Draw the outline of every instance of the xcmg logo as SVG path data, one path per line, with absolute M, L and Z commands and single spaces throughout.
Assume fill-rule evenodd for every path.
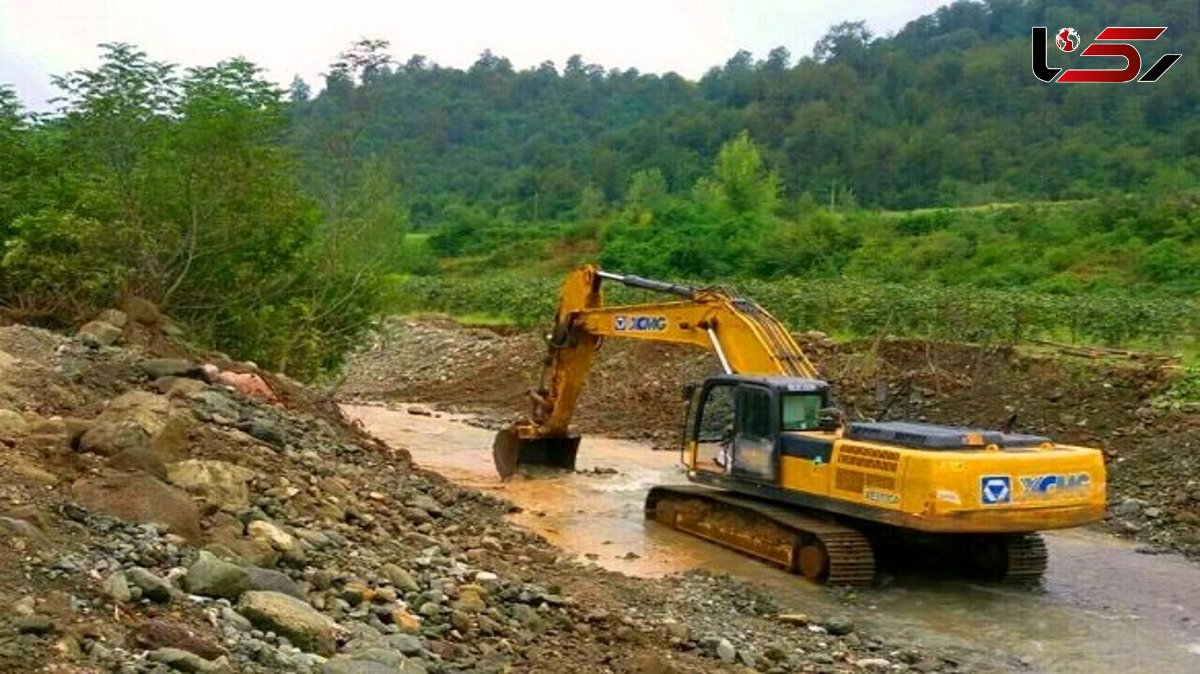
M 1020 476 L 1019 481 L 1024 495 L 1041 495 L 1045 496 L 1052 495 L 1057 492 L 1088 490 L 1091 486 L 1091 476 L 1085 472 L 1077 472 L 1079 473 Z
M 614 329 L 617 331 L 631 331 L 638 332 L 663 331 L 667 330 L 668 322 L 666 316 L 635 316 L 618 315 L 614 317 Z
M 1126 60 L 1125 67 L 1117 69 L 1101 68 L 1076 68 L 1066 69 L 1050 67 L 1047 59 L 1048 33 L 1046 26 L 1032 27 L 1032 71 L 1039 80 L 1049 83 L 1100 83 L 1155 82 L 1181 58 L 1181 54 L 1164 54 L 1142 75 L 1142 55 L 1131 42 L 1156 40 L 1166 31 L 1167 27 L 1107 27 L 1098 34 L 1093 43 L 1080 51 L 1081 38 L 1075 28 L 1065 27 L 1055 33 L 1054 41 L 1059 50 L 1068 54 L 1078 54 L 1082 57 L 1119 57 Z

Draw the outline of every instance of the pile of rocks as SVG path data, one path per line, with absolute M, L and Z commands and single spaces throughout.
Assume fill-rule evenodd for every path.
M 487 329 L 463 327 L 448 319 L 395 317 L 386 320 L 375 333 L 370 344 L 349 357 L 345 377 L 338 391 L 345 400 L 370 401 L 419 389 L 434 389 L 443 384 L 457 384 L 474 377 L 484 368 L 509 367 L 524 374 L 528 364 L 537 362 L 544 348 L 535 333 L 526 332 L 503 336 Z M 526 384 L 522 375 L 518 381 L 479 382 L 494 387 L 515 386 L 518 391 Z M 465 397 L 461 402 L 469 404 Z
M 833 621 L 784 621 L 767 599 L 736 583 L 700 575 L 657 581 L 630 579 L 569 558 L 541 538 L 506 523 L 509 504 L 413 467 L 405 451 L 387 447 L 309 404 L 283 405 L 240 389 L 188 357 L 167 359 L 106 344 L 105 330 L 93 326 L 72 340 L 24 327 L 0 328 L 0 526 L 7 544 L 0 549 L 0 662 L 21 672 L 319 672 L 329 674 L 536 671 L 701 672 L 737 666 L 764 671 L 954 671 L 958 666 L 943 654 L 886 644 Z

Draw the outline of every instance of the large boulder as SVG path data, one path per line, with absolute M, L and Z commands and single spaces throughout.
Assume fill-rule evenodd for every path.
M 297 542 L 295 538 L 281 527 L 265 520 L 253 520 L 246 525 L 246 534 L 251 538 L 265 540 L 275 549 L 281 552 L 289 552 L 297 547 Z
M 193 653 L 207 659 L 214 659 L 227 654 L 226 649 L 213 641 L 199 634 L 185 624 L 165 619 L 149 619 L 137 626 L 133 634 L 134 642 L 140 649 L 153 650 L 161 648 L 176 648 Z
M 187 410 L 180 410 L 171 412 L 164 427 L 150 439 L 151 448 L 164 462 L 169 463 L 187 459 L 190 453 L 191 443 L 190 435 L 197 424 L 195 418 Z
M 92 321 L 82 326 L 76 335 L 76 339 L 88 346 L 94 347 L 109 346 L 115 344 L 122 336 L 122 329 L 104 321 Z
M 135 473 L 123 473 L 112 475 L 87 476 L 79 479 L 72 486 L 72 495 L 83 506 L 113 517 L 129 521 L 145 523 L 156 523 L 166 526 L 169 531 L 192 541 L 199 539 L 200 533 L 199 523 L 200 513 L 192 499 L 186 492 L 166 484 L 151 475 Z
M 335 622 L 303 601 L 282 593 L 267 591 L 250 591 L 243 594 L 237 608 L 238 612 L 245 617 L 256 627 L 265 631 L 273 631 L 288 638 L 294 645 L 304 650 L 328 657 L 332 656 L 336 650 L 335 631 L 337 627 Z
M 99 421 L 108 421 L 119 422 L 132 421 L 145 430 L 150 437 L 162 431 L 167 424 L 170 413 L 169 399 L 165 396 L 142 390 L 131 390 L 111 400 L 98 418 Z
M 245 538 L 245 528 L 240 520 L 224 512 L 217 512 L 212 517 L 212 523 L 208 531 L 208 536 L 211 541 L 212 551 L 220 556 L 236 558 L 260 567 L 273 567 L 280 560 L 281 554 L 277 551 L 265 539 Z
M 184 581 L 184 587 L 187 592 L 197 595 L 235 600 L 250 587 L 249 576 L 246 568 L 223 560 L 206 551 L 201 551 L 198 558 L 188 569 Z
M 223 391 L 214 389 L 205 389 L 187 396 L 188 400 L 192 401 L 194 411 L 199 419 L 229 425 L 237 422 L 241 416 L 241 412 L 238 403 Z
M 134 421 L 101 421 L 92 425 L 79 439 L 78 447 L 80 451 L 95 454 L 106 457 L 113 457 L 125 451 L 135 449 L 148 449 L 150 445 L 150 438 L 146 431 Z
M 105 595 L 111 599 L 119 603 L 127 602 L 132 600 L 132 592 L 124 571 L 118 571 L 111 574 L 101 582 L 101 588 Z
M 254 590 L 279 592 L 302 600 L 306 598 L 305 590 L 287 575 L 279 571 L 251 566 L 246 569 L 249 581 L 249 589 Z
M 167 478 L 167 470 L 161 458 L 148 447 L 134 447 L 122 451 L 108 460 L 108 465 L 115 469 L 125 471 L 138 471 L 147 473 L 164 480 Z
M 201 495 L 209 502 L 231 511 L 247 507 L 250 502 L 247 484 L 254 476 L 254 471 L 223 461 L 194 459 L 170 464 L 167 468 L 168 481 L 191 492 Z
M 205 381 L 197 379 L 174 377 L 164 377 L 155 380 L 153 385 L 155 389 L 163 393 L 172 399 L 179 398 L 185 398 L 190 395 L 207 389 L 208 385 Z
M 125 576 L 128 583 L 141 589 L 143 596 L 153 601 L 164 603 L 171 601 L 171 584 L 163 578 L 142 567 L 134 567 L 125 571 Z

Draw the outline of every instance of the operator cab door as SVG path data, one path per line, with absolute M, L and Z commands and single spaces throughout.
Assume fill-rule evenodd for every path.
M 778 425 L 776 396 L 766 387 L 729 381 L 708 382 L 697 397 L 696 414 L 690 425 L 691 436 L 696 444 L 695 470 L 713 473 L 734 475 L 742 478 L 774 484 L 777 480 L 776 438 Z
M 765 387 L 751 384 L 740 384 L 736 391 L 736 416 L 732 446 L 732 463 L 730 473 L 736 476 L 773 484 L 777 482 L 777 459 L 776 444 L 778 421 L 775 411 L 778 406 L 771 390 Z

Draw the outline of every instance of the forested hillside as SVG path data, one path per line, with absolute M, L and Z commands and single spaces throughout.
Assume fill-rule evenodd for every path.
M 479 302 L 447 299 L 452 277 L 528 279 L 556 277 L 569 265 L 588 259 L 636 273 L 697 280 L 781 279 L 762 294 L 805 299 L 804 307 L 774 307 L 820 325 L 880 301 L 869 321 L 843 321 L 846 330 L 901 329 L 893 308 L 919 297 L 921 323 L 905 329 L 931 334 L 949 306 L 970 308 L 978 286 L 1004 315 L 986 334 L 1012 339 L 1034 332 L 1119 343 L 1197 335 L 1193 297 L 1200 288 L 1200 8 L 1195 0 L 1109 1 L 960 0 L 881 38 L 855 22 L 835 24 L 809 55 L 739 53 L 695 82 L 673 75 L 608 70 L 581 57 L 521 70 L 488 51 L 466 70 L 440 66 L 423 56 L 398 57 L 384 40 L 361 40 L 335 59 L 319 93 L 299 79 L 284 91 L 243 58 L 188 69 L 166 64 L 128 44 L 103 45 L 101 65 L 54 78 L 63 96 L 52 114 L 29 115 L 9 87 L 0 88 L 0 319 L 69 326 L 126 297 L 140 295 L 189 325 L 196 340 L 298 375 L 313 376 L 333 370 L 378 314 L 429 296 L 428 305 L 488 312 Z M 1103 26 L 1118 25 L 1168 25 L 1166 37 L 1141 47 L 1147 65 L 1166 51 L 1185 55 L 1154 84 L 1045 85 L 1030 74 L 1030 26 L 1073 26 L 1089 41 Z M 1048 46 L 1053 65 L 1076 58 Z
M 1186 0 L 1128 3 L 1079 0 L 1056 3 L 990 0 L 954 3 L 916 19 L 893 36 L 872 36 L 860 22 L 835 25 L 810 54 L 795 58 L 781 47 L 760 59 L 743 51 L 695 82 L 673 75 L 609 70 L 572 56 L 561 70 L 552 63 L 518 71 L 502 56 L 486 53 L 466 71 L 438 66 L 419 55 L 397 63 L 383 42 L 364 41 L 341 56 L 316 99 L 299 81 L 293 88 L 292 143 L 302 160 L 305 184 L 333 211 L 379 208 L 430 239 L 413 239 L 397 253 L 399 268 L 417 272 L 555 274 L 569 263 L 588 258 L 641 273 L 701 278 L 807 276 L 1035 289 L 1055 293 L 1089 290 L 1190 293 L 1200 290 L 1197 187 L 1200 182 L 1200 57 L 1200 12 L 1200 5 Z M 1043 84 L 1030 73 L 1030 27 L 1073 26 L 1089 40 L 1107 25 L 1169 25 L 1165 37 L 1142 48 L 1147 65 L 1167 51 L 1186 55 L 1155 84 L 1101 85 Z M 1076 63 L 1049 44 L 1050 61 L 1060 66 Z
M 295 142 L 314 174 L 329 180 L 328 152 L 332 146 L 360 160 L 379 160 L 402 183 L 415 223 L 437 222 L 449 206 L 467 204 L 528 222 L 568 218 L 590 200 L 621 201 L 638 171 L 659 170 L 669 191 L 687 191 L 708 172 L 721 145 L 744 130 L 761 147 L 787 201 L 808 197 L 822 203 L 851 197 L 862 206 L 896 209 L 1034 199 L 1072 199 L 1155 186 L 1193 185 L 1200 176 L 1200 12 L 1194 0 L 1155 0 L 1150 2 L 990 0 L 954 3 L 913 21 L 891 37 L 872 36 L 861 22 L 835 25 L 810 54 L 791 55 L 782 47 L 762 56 L 739 52 L 695 83 L 677 76 L 610 70 L 577 57 L 518 71 L 502 55 L 485 53 L 467 71 L 443 67 L 417 55 L 392 65 L 362 53 L 332 70 L 325 93 L 295 108 Z M 1171 51 L 1186 55 L 1159 83 L 1094 87 L 1043 84 L 1030 73 L 1030 28 L 1074 26 L 1088 42 L 1107 25 L 1166 25 L 1170 29 L 1156 42 L 1142 45 L 1146 69 L 1157 56 Z M 1050 45 L 1052 64 L 1082 66 L 1077 55 L 1064 55 Z M 354 128 L 348 147 L 328 142 Z

